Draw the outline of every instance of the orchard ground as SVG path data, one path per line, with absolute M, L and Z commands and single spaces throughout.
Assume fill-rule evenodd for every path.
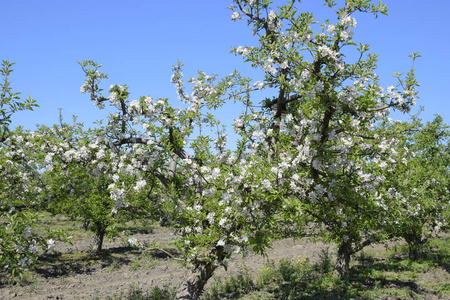
M 401 241 L 370 247 L 354 257 L 351 276 L 353 280 L 345 287 L 331 271 L 329 262 L 333 262 L 335 249 L 332 245 L 306 238 L 294 240 L 290 238 L 275 241 L 265 257 L 249 253 L 244 257 L 238 254 L 230 261 L 228 272 L 221 269 L 208 284 L 204 299 L 287 299 L 287 292 L 291 299 L 450 299 L 450 235 L 446 233 L 436 240 L 421 260 L 414 262 L 407 259 L 407 250 Z M 175 238 L 171 228 L 157 225 L 129 225 L 122 229 L 130 231 L 128 237 L 106 241 L 104 254 L 99 257 L 91 255 L 89 250 L 93 247 L 93 236 L 81 229 L 82 223 L 71 221 L 63 217 L 52 217 L 46 216 L 42 218 L 40 230 L 46 226 L 62 226 L 73 236 L 72 245 L 59 241 L 53 254 L 41 256 L 34 270 L 27 272 L 21 280 L 15 283 L 2 281 L 0 288 L 0 299 L 136 299 L 129 296 L 131 291 L 138 291 L 141 296 L 157 286 L 162 290 L 174 290 L 188 274 L 187 271 L 174 260 L 177 256 L 177 249 L 170 244 Z M 279 267 L 282 263 L 304 267 L 303 278 L 283 275 L 282 284 L 275 279 L 283 269 Z M 162 250 L 156 250 L 150 246 L 140 249 L 129 247 L 126 241 L 129 238 L 135 238 L 146 245 L 156 242 Z M 303 291 L 298 290 L 301 285 Z

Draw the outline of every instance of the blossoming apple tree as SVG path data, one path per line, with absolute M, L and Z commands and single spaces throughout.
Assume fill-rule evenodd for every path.
M 391 236 L 403 238 L 409 246 L 409 258 L 418 259 L 429 242 L 430 237 L 435 236 L 444 230 L 448 230 L 450 213 L 449 182 L 450 175 L 449 170 L 450 163 L 449 150 L 449 126 L 443 123 L 442 117 L 437 116 L 430 122 L 423 124 L 417 116 L 413 116 L 410 123 L 402 122 L 387 124 L 393 134 L 397 134 L 400 141 L 399 147 L 406 149 L 405 154 L 406 164 L 397 164 L 395 170 L 386 176 L 384 187 L 388 193 L 384 205 L 392 216 L 388 228 Z
M 49 233 L 47 238 L 38 236 L 31 230 L 35 223 L 35 209 L 40 206 L 40 195 L 43 185 L 37 166 L 38 159 L 32 143 L 29 140 L 30 134 L 19 128 L 11 130 L 10 126 L 12 114 L 21 110 L 31 110 L 37 106 L 36 101 L 28 97 L 25 101 L 21 101 L 19 94 L 12 91 L 9 79 L 12 72 L 11 68 L 14 64 L 7 61 L 2 61 L 2 67 L 0 71 L 3 77 L 3 81 L 0 85 L 0 216 L 0 274 L 5 275 L 20 276 L 25 268 L 31 265 L 37 258 L 39 249 L 49 250 L 53 248 L 55 235 Z
M 281 154 L 281 162 L 273 166 L 271 173 L 282 179 L 284 196 L 292 201 L 284 207 L 302 216 L 307 215 L 315 220 L 325 230 L 324 237 L 338 244 L 338 256 L 336 268 L 343 277 L 347 274 L 351 255 L 372 243 L 379 242 L 388 237 L 382 227 L 389 221 L 378 200 L 387 196 L 377 189 L 385 179 L 384 172 L 391 169 L 390 165 L 401 162 L 401 152 L 396 151 L 399 141 L 377 126 L 380 121 L 387 119 L 392 108 L 407 113 L 415 102 L 417 84 L 413 68 L 404 76 L 397 74 L 397 83 L 384 90 L 379 83 L 380 79 L 376 74 L 377 56 L 369 53 L 369 45 L 357 45 L 353 39 L 353 31 L 357 23 L 355 15 L 358 11 L 385 15 L 388 9 L 381 3 L 376 5 L 366 0 L 349 0 L 340 5 L 330 0 L 323 2 L 335 12 L 335 19 L 327 20 L 319 27 L 315 24 L 313 14 L 300 11 L 296 4 L 300 1 L 289 1 L 274 11 L 271 7 L 271 1 L 244 1 L 236 0 L 231 7 L 233 20 L 246 19 L 259 41 L 259 47 L 237 47 L 235 53 L 243 56 L 245 61 L 265 71 L 265 86 L 275 91 L 273 98 L 263 101 L 263 110 L 269 119 L 260 136 L 263 145 L 271 158 L 276 155 L 274 148 Z M 413 61 L 420 55 L 412 53 Z
M 82 124 L 76 123 L 69 125 L 61 121 L 59 125 L 55 125 L 51 128 L 41 126 L 35 134 L 35 142 L 45 149 L 45 157 L 41 159 L 42 167 L 46 169 L 43 174 L 46 185 L 46 209 L 54 213 L 65 215 L 71 218 L 83 220 L 87 228 L 93 231 L 95 235 L 95 252 L 99 254 L 102 250 L 105 236 L 116 237 L 119 233 L 116 229 L 118 224 L 129 221 L 138 221 L 141 217 L 151 218 L 156 216 L 152 212 L 156 202 L 149 193 L 154 186 L 152 178 L 142 178 L 142 170 L 145 166 L 143 157 L 138 161 L 131 158 L 127 149 L 121 148 L 109 143 L 107 138 L 98 133 L 98 130 L 84 129 Z M 137 144 L 134 150 L 139 153 Z
M 138 100 L 129 101 L 126 86 L 110 85 L 108 98 L 102 95 L 99 86 L 100 81 L 107 76 L 99 71 L 100 65 L 90 61 L 83 61 L 81 65 L 87 77 L 86 82 L 82 87 L 82 92 L 89 93 L 96 106 L 103 108 L 108 103 L 117 109 L 110 117 L 103 134 L 113 145 L 135 145 L 129 150 L 135 160 L 142 161 L 149 156 L 153 156 L 153 162 L 145 171 L 149 177 L 157 178 L 163 188 L 160 197 L 172 206 L 171 219 L 180 221 L 179 239 L 175 242 L 182 254 L 181 261 L 193 271 L 179 290 L 178 299 L 197 299 L 207 281 L 219 266 L 226 266 L 226 261 L 234 252 L 239 253 L 249 246 L 260 253 L 266 248 L 271 237 L 270 229 L 273 225 L 273 213 L 281 199 L 276 192 L 268 193 L 267 188 L 260 180 L 269 165 L 257 155 L 257 151 L 248 151 L 247 146 L 252 147 L 247 139 L 242 139 L 235 152 L 226 148 L 227 137 L 219 122 L 211 112 L 229 99 L 246 103 L 250 91 L 254 89 L 248 79 L 235 72 L 219 80 L 215 75 L 209 76 L 202 72 L 188 81 L 193 85 L 189 94 L 183 81 L 182 64 L 175 65 L 172 80 L 176 87 L 178 96 L 185 108 L 176 108 L 170 105 L 168 99 L 154 99 L 149 96 L 142 97 Z M 246 128 L 251 133 L 252 127 Z M 138 153 L 135 146 L 140 146 Z

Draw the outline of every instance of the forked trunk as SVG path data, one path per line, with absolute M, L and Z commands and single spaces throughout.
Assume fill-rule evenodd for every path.
M 217 267 L 213 262 L 204 265 L 198 266 L 196 270 L 193 270 L 190 276 L 182 284 L 178 290 L 174 300 L 195 300 L 199 299 L 207 282 L 212 276 Z

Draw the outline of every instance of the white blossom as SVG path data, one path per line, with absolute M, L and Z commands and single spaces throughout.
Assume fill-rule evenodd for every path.
M 129 237 L 127 241 L 130 246 L 141 248 L 143 247 L 143 245 L 138 239 L 134 237 Z
M 51 251 L 54 250 L 55 246 L 55 241 L 53 239 L 49 239 L 48 241 L 47 239 L 47 250 Z
M 268 18 L 269 22 L 273 22 L 274 21 L 276 17 L 276 13 L 274 11 L 270 11 L 268 15 Z
M 324 90 L 324 86 L 323 82 L 319 80 L 319 82 L 318 80 L 315 86 L 315 90 L 318 92 L 320 92 Z
M 29 227 L 27 226 L 22 233 L 22 237 L 26 239 L 29 239 L 31 235 L 31 227 Z
M 254 83 L 254 86 L 258 88 L 260 91 L 264 86 L 264 82 L 260 81 L 258 81 Z
M 330 35 L 334 34 L 335 29 L 336 29 L 335 25 L 330 25 L 327 27 L 327 31 Z
M 231 17 L 231 20 L 234 21 L 235 21 L 240 18 L 240 13 L 236 11 L 234 11 Z
M 221 220 L 220 218 L 219 225 L 222 227 L 224 227 L 228 220 L 227 218 L 222 218 Z
M 139 180 L 136 184 L 134 188 L 135 191 L 138 191 L 145 187 L 146 183 L 146 181 L 144 180 Z
M 215 212 L 210 212 L 209 214 L 208 212 L 207 218 L 210 224 L 213 224 L 214 222 L 214 220 Z
M 344 15 L 342 16 L 341 16 L 339 24 L 343 26 L 348 26 L 352 28 L 354 28 L 356 25 L 357 24 L 356 20 L 348 15 Z

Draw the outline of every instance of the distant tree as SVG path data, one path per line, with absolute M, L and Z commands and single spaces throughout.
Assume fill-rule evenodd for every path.
M 154 188 L 154 179 L 142 177 L 142 165 L 133 161 L 127 150 L 110 144 L 106 138 L 96 134 L 96 131 L 83 128 L 82 124 L 69 125 L 61 122 L 60 126 L 55 124 L 52 128 L 41 126 L 38 131 L 38 139 L 46 150 L 46 155 L 42 162 L 46 170 L 44 176 L 47 189 L 47 209 L 58 214 L 62 214 L 75 219 L 82 219 L 95 234 L 95 253 L 102 253 L 104 238 L 108 236 L 113 237 L 119 234 L 116 229 L 117 225 L 132 220 L 136 221 L 143 217 L 157 218 L 152 212 L 156 200 L 154 195 L 148 195 L 148 191 Z
M 43 186 L 40 174 L 38 170 L 38 159 L 34 146 L 29 139 L 31 134 L 21 128 L 11 129 L 11 116 L 19 110 L 31 110 L 37 106 L 36 101 L 28 97 L 25 101 L 21 101 L 18 93 L 13 92 L 9 78 L 13 70 L 10 68 L 15 64 L 3 60 L 0 72 L 3 77 L 3 81 L 0 85 L 0 275 L 5 276 L 20 276 L 26 268 L 30 267 L 36 260 L 40 247 L 46 251 L 53 248 L 55 235 L 50 233 L 45 237 L 36 235 L 32 229 L 36 224 L 35 220 L 36 210 L 40 208 L 40 196 Z
M 1 66 L 0 73 L 3 77 L 3 81 L 0 85 L 0 142 L 3 142 L 8 136 L 10 129 L 11 117 L 15 112 L 23 110 L 33 110 L 34 107 L 38 107 L 36 100 L 32 99 L 28 96 L 26 100 L 21 101 L 20 97 L 20 93 L 13 92 L 9 78 L 13 71 L 11 67 L 15 64 L 8 61 L 2 60 L 2 64 Z
M 413 116 L 410 123 L 404 122 L 388 124 L 392 131 L 397 132 L 401 140 L 398 151 L 404 152 L 401 164 L 397 164 L 394 170 L 386 175 L 385 189 L 387 189 L 387 196 L 382 202 L 392 216 L 388 227 L 390 235 L 403 238 L 409 246 L 409 258 L 418 259 L 429 242 L 429 238 L 449 228 L 450 206 L 449 188 L 450 184 L 450 158 L 449 139 L 450 135 L 449 126 L 443 122 L 442 117 L 437 116 L 430 122 L 424 124 L 417 116 Z

